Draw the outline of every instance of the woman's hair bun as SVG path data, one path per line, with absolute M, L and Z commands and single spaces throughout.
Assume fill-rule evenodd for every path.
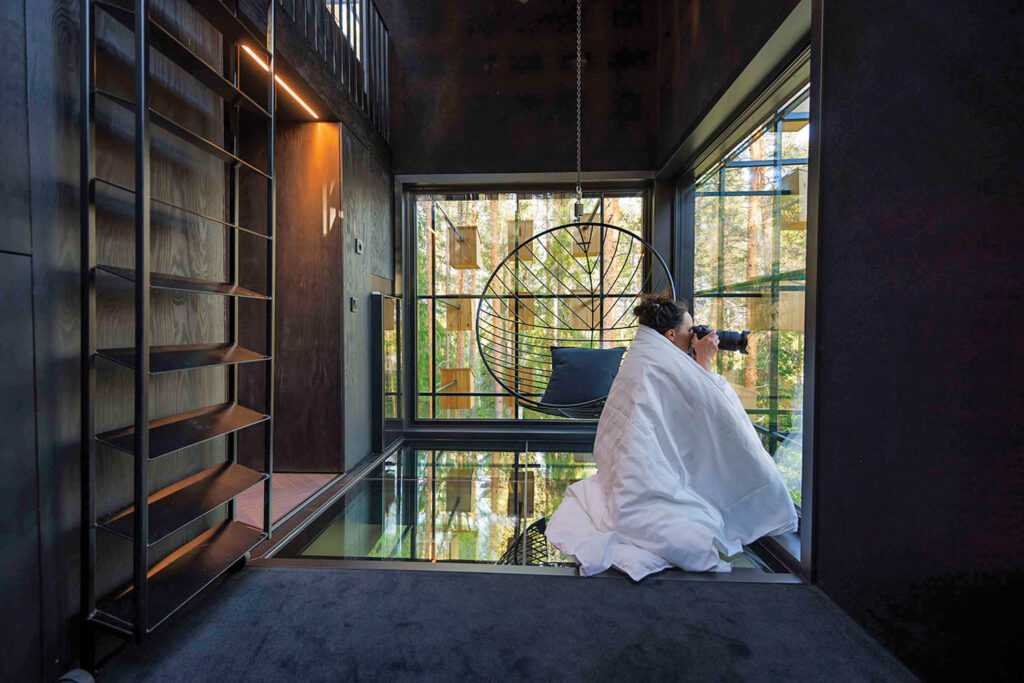
M 670 329 L 678 329 L 682 324 L 687 310 L 684 303 L 677 301 L 666 295 L 644 295 L 639 303 L 634 309 L 634 313 L 643 325 L 650 327 L 663 334 Z

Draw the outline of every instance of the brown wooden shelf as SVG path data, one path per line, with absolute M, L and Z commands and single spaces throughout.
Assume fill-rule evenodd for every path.
M 155 493 L 149 499 L 149 532 L 148 545 L 152 546 L 189 523 L 199 518 L 266 479 L 267 475 L 235 463 L 222 463 Z M 129 540 L 134 540 L 134 508 L 129 508 L 99 523 L 98 527 Z
M 264 108 L 222 76 L 219 70 L 209 64 L 176 38 L 157 21 L 150 17 L 149 22 L 149 39 L 151 45 L 192 76 L 231 105 L 238 104 L 268 120 L 271 116 Z M 130 3 L 125 0 L 93 0 L 95 6 L 102 9 L 129 30 L 134 31 L 134 11 Z
M 237 285 L 232 284 L 161 273 L 150 273 L 150 287 L 154 289 L 160 289 L 259 299 L 268 301 L 270 297 Z M 129 281 L 135 281 L 135 270 L 131 268 L 126 268 L 104 265 L 98 265 L 97 269 Z
M 269 360 L 269 356 L 251 350 L 238 345 L 227 343 L 150 347 L 150 374 L 156 374 L 223 365 L 242 364 Z M 96 350 L 98 356 L 129 367 L 135 368 L 135 347 Z
M 267 240 L 273 240 L 272 236 L 267 235 L 231 222 L 188 209 L 155 197 L 150 197 L 151 202 L 162 207 L 194 216 L 201 219 L 217 223 L 229 228 L 233 229 Z M 96 185 L 102 185 L 133 195 L 135 190 L 99 177 L 92 179 L 94 200 L 96 195 Z
M 163 115 L 150 107 L 149 112 L 151 123 L 202 150 L 228 163 L 237 164 L 250 170 L 267 179 L 272 179 L 269 174 L 228 151 L 218 145 Z M 97 89 L 92 92 L 131 112 L 135 112 L 135 104 L 132 100 L 102 89 Z
M 148 574 L 148 607 L 144 629 L 147 633 L 155 628 L 242 558 L 267 536 L 262 531 L 244 523 L 226 521 L 187 544 L 150 570 Z M 130 586 L 98 604 L 96 618 L 114 623 L 133 624 L 134 590 Z
M 271 418 L 268 415 L 229 402 L 149 421 L 149 460 L 255 425 Z M 130 454 L 135 454 L 134 439 L 135 433 L 134 425 L 122 429 L 105 432 L 95 436 L 98 442 Z

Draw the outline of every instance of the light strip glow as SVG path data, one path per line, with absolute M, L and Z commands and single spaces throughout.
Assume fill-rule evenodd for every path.
M 275 81 L 299 103 L 313 118 L 319 120 L 318 116 L 280 76 L 275 74 Z M 269 65 L 247 45 L 242 45 L 242 47 L 250 57 L 266 71 L 269 73 Z

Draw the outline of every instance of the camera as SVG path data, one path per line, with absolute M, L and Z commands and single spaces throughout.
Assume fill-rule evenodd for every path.
M 736 331 L 717 330 L 716 332 L 719 338 L 719 349 L 725 351 L 737 351 L 744 354 L 748 353 L 747 350 L 748 336 L 751 331 L 734 332 Z M 691 328 L 697 339 L 701 339 L 712 331 L 707 325 L 699 325 Z

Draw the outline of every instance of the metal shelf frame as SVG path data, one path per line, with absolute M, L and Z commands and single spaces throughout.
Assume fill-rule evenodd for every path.
M 223 35 L 223 70 L 210 65 L 163 27 L 150 13 L 149 0 L 82 0 L 81 9 L 80 155 L 82 318 L 82 565 L 81 594 L 85 665 L 94 666 L 96 629 L 140 640 L 271 534 L 273 443 L 275 229 L 274 141 L 275 129 L 275 65 L 274 34 L 276 2 L 268 3 L 266 37 L 257 36 L 244 22 L 237 11 L 220 0 L 186 0 Z M 226 162 L 225 219 L 197 214 L 151 196 L 150 133 L 156 125 Z M 227 230 L 228 270 L 227 283 L 151 272 L 151 215 L 154 205 L 192 213 Z M 202 138 L 150 108 L 150 48 L 166 56 L 224 101 L 224 145 Z M 227 297 L 228 337 L 223 343 L 155 348 L 150 340 L 151 292 L 163 290 L 219 295 Z M 227 374 L 227 402 L 155 420 L 149 417 L 150 379 L 152 374 L 223 365 Z M 101 95 L 134 113 L 134 188 L 123 187 L 96 177 L 95 95 Z M 130 194 L 134 205 L 135 263 L 131 269 L 97 263 L 97 184 L 103 184 Z M 96 88 L 96 11 L 106 12 L 132 32 L 135 58 L 134 97 L 130 100 Z M 134 346 L 123 349 L 97 349 L 97 280 L 100 272 L 134 284 Z M 129 369 L 134 375 L 133 423 L 122 429 L 96 434 L 96 359 L 105 358 Z M 147 464 L 155 458 L 219 437 L 226 438 L 225 462 L 150 494 Z M 134 468 L 132 506 L 97 518 L 96 463 L 98 443 L 131 456 Z M 132 543 L 132 581 L 116 594 L 99 598 L 96 594 L 96 533 L 101 529 Z M 239 175 L 243 170 L 254 171 L 266 181 L 266 228 L 261 232 L 239 226 Z M 239 233 L 249 233 L 266 240 L 266 291 L 262 294 L 239 286 Z M 181 547 L 155 566 L 149 564 L 148 549 L 185 525 L 224 505 L 228 518 Z M 243 43 L 264 53 L 269 67 L 265 108 L 240 89 L 239 54 Z M 245 110 L 266 124 L 267 166 L 265 172 L 238 157 L 241 111 Z M 265 302 L 265 354 L 239 346 L 239 302 L 242 297 Z M 265 414 L 240 406 L 238 365 L 259 361 L 264 369 Z M 263 473 L 238 465 L 238 431 L 257 424 L 264 424 Z M 234 497 L 258 484 L 264 484 L 264 511 L 262 529 L 236 521 Z

